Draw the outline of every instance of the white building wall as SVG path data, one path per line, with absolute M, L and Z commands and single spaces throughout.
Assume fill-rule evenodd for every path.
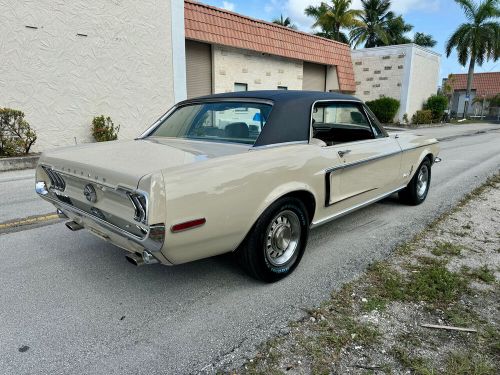
M 399 45 L 352 50 L 356 87 L 356 96 L 365 101 L 373 100 L 383 97 L 391 97 L 400 101 L 400 108 L 395 120 L 402 122 L 405 112 L 410 120 L 415 111 L 421 109 L 424 101 L 431 95 L 436 93 L 440 68 L 440 55 L 432 51 L 413 44 Z
M 412 50 L 412 60 L 411 75 L 409 89 L 408 99 L 406 111 L 410 120 L 415 112 L 422 109 L 423 105 L 430 96 L 436 94 L 439 81 L 440 63 L 440 56 L 435 53 L 431 53 L 427 50 L 421 47 L 415 46 Z
M 175 102 L 174 84 L 181 89 L 178 99 L 185 95 L 185 77 L 174 80 L 173 60 L 178 64 L 183 64 L 183 56 L 177 56 L 173 45 L 179 44 L 179 38 L 184 43 L 183 21 L 171 22 L 179 18 L 183 20 L 183 0 L 110 1 L 96 0 L 81 1 L 45 0 L 0 0 L 2 19 L 0 26 L 0 106 L 18 109 L 25 112 L 26 118 L 39 134 L 34 152 L 54 147 L 92 141 L 90 126 L 93 117 L 102 114 L 111 116 L 115 123 L 121 125 L 119 139 L 136 137 Z M 184 64 L 181 69 L 176 69 L 176 75 L 184 70 Z M 172 2 L 176 12 L 172 13 Z
M 219 93 L 230 92 L 234 91 L 234 83 L 243 83 L 248 85 L 248 90 L 270 90 L 277 89 L 278 86 L 284 86 L 291 90 L 302 90 L 303 66 L 301 61 L 293 60 L 235 48 L 218 46 L 214 45 L 212 48 L 213 54 L 213 93 Z

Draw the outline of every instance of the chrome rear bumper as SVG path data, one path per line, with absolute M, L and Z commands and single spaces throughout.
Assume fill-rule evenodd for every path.
M 117 235 L 127 239 L 139 245 L 156 257 L 161 251 L 165 237 L 165 224 L 159 224 L 149 225 L 144 236 L 140 237 L 102 219 L 70 205 L 55 199 L 45 194 L 42 198 L 49 201 L 55 205 L 59 212 L 67 217 L 72 217 L 75 221 L 74 216 L 88 219 L 105 229 Z M 85 227 L 85 224 L 80 220 L 79 224 Z

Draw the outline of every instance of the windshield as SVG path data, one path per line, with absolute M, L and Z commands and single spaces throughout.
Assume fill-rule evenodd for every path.
M 254 144 L 260 133 L 265 125 L 272 107 L 271 105 L 262 103 L 232 102 L 208 102 L 183 106 L 177 109 L 160 124 L 149 136 L 183 138 L 210 141 L 234 142 L 248 144 Z

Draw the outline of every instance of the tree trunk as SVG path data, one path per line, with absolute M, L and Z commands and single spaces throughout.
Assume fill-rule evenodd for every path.
M 466 98 L 464 105 L 464 109 L 463 118 L 467 118 L 466 117 L 469 105 L 471 99 L 470 96 L 472 88 L 474 71 L 475 63 L 475 57 L 472 53 L 471 58 L 469 65 L 467 81 Z M 466 100 L 468 96 L 469 100 Z

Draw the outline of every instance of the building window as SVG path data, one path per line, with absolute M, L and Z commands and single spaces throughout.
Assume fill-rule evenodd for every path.
M 375 84 L 371 87 L 375 88 L 379 88 L 380 86 L 380 84 Z
M 370 68 L 363 68 L 363 72 L 364 70 L 365 72 L 370 70 L 368 69 Z
M 383 56 L 382 59 L 385 60 L 390 59 L 390 56 Z
M 374 74 L 379 74 L 382 72 L 380 70 L 376 70 L 375 69 Z
M 247 91 L 248 91 L 248 84 L 244 83 L 235 83 L 234 86 L 234 92 Z
M 404 58 L 405 56 L 405 54 L 402 54 L 398 55 L 398 58 Z
M 385 66 L 384 69 L 387 70 L 392 70 L 392 66 Z
M 356 81 L 356 85 L 361 85 L 361 82 L 360 81 Z
M 370 91 L 364 91 L 363 94 L 365 95 L 369 95 L 370 93 Z
M 401 83 L 399 83 L 398 82 L 397 87 L 401 87 Z
M 284 86 L 277 86 L 277 89 L 280 90 L 288 90 L 288 87 Z
M 399 65 L 398 68 L 399 69 L 403 69 L 403 65 Z
M 362 65 L 362 62 L 361 61 L 357 61 L 356 60 L 355 65 Z
M 372 77 L 370 77 L 365 80 L 367 81 L 370 82 L 368 81 L 373 81 L 374 78 Z
M 388 77 L 380 77 L 379 80 L 388 80 Z

